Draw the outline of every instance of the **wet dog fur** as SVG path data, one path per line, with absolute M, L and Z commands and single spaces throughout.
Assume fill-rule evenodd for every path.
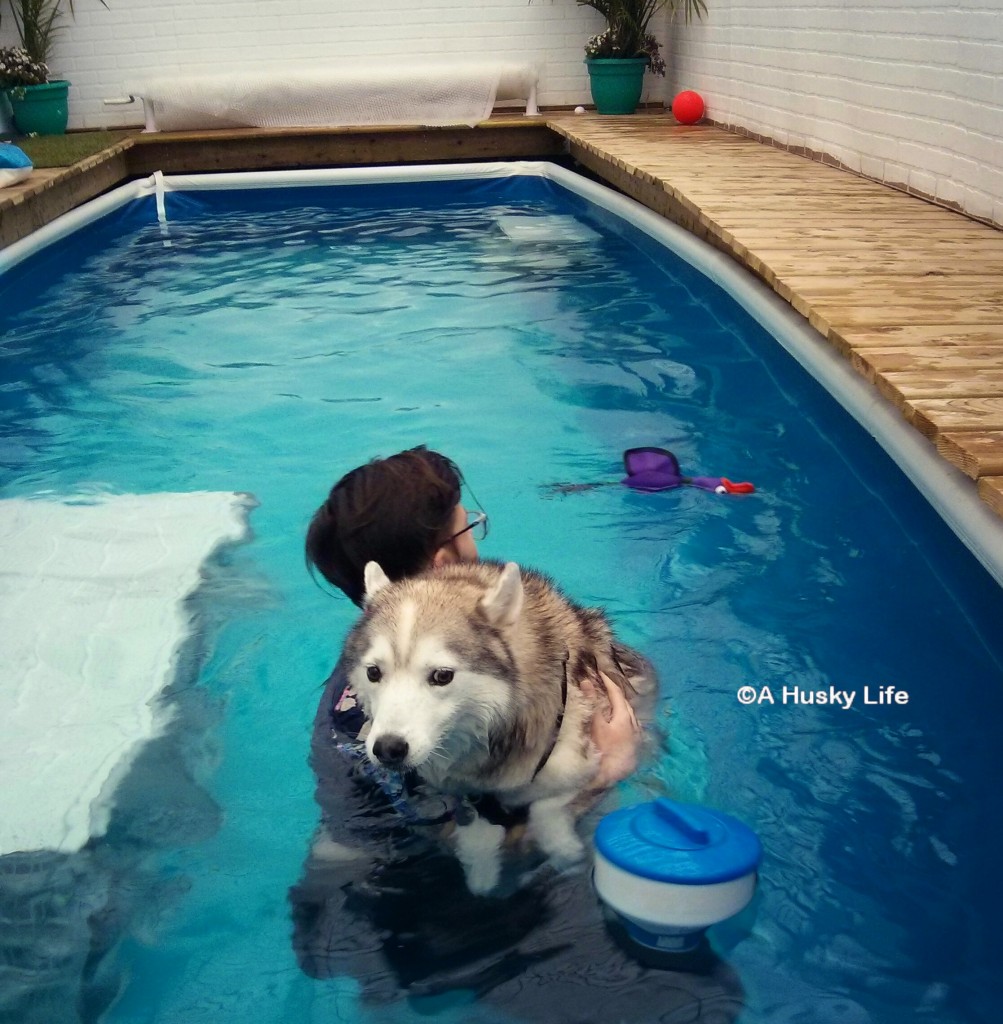
M 560 865 L 581 859 L 584 849 L 575 829 L 575 817 L 589 802 L 583 798 L 598 770 L 599 756 L 590 737 L 591 720 L 600 698 L 581 689 L 580 683 L 599 669 L 621 686 L 633 706 L 653 698 L 657 680 L 641 655 L 617 643 L 603 612 L 573 604 L 542 574 L 508 563 L 482 561 L 441 567 L 393 584 L 374 562 L 366 567 L 365 611 L 346 639 L 342 660 L 351 686 L 371 722 L 365 745 L 370 759 L 393 769 L 415 771 L 426 783 L 458 797 L 491 794 L 508 808 L 528 807 L 529 833 L 541 850 Z M 504 829 L 475 814 L 456 828 L 456 850 L 472 893 L 487 893 L 499 882 Z

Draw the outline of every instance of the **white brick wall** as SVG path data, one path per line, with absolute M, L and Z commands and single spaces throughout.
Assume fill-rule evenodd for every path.
M 325 62 L 401 62 L 455 55 L 462 58 L 493 57 L 536 61 L 541 69 L 539 102 L 549 105 L 588 103 L 588 75 L 582 62 L 584 41 L 603 26 L 599 16 L 569 0 L 244 0 L 109 0 L 109 10 L 97 0 L 75 0 L 76 20 L 66 18 L 52 70 L 71 81 L 71 127 L 107 127 L 142 123 L 142 107 L 104 107 L 103 98 L 123 95 L 129 82 L 146 75 L 192 71 L 246 71 L 261 67 L 323 66 Z M 0 39 L 13 43 L 13 21 L 7 13 L 0 28 Z M 664 84 L 648 75 L 650 99 L 662 100 Z
M 705 22 L 676 26 L 668 82 L 647 76 L 646 101 L 658 101 L 685 87 L 702 92 L 711 118 L 796 148 L 827 154 L 854 170 L 957 205 L 972 215 L 1003 225 L 1003 0 L 883 0 L 878 8 L 850 0 L 710 0 Z M 403 61 L 451 55 L 530 59 L 540 64 L 540 102 L 546 106 L 588 102 L 587 74 L 582 63 L 583 41 L 602 26 L 597 14 L 568 0 L 217 0 L 108 0 L 110 10 L 95 0 L 75 0 L 76 14 L 58 43 L 52 70 L 71 80 L 71 127 L 110 127 L 141 122 L 140 107 L 104 107 L 102 99 L 122 94 L 128 82 L 146 74 L 237 70 L 330 62 Z M 0 28 L 0 39 L 12 42 L 13 24 L 8 12 Z
M 1003 0 L 883 0 L 878 8 L 855 0 L 770 0 L 708 0 L 710 15 L 704 22 L 680 27 L 674 35 L 670 95 L 680 88 L 694 88 L 704 96 L 709 118 L 789 146 L 831 156 L 851 169 L 956 206 L 971 215 L 1003 225 Z

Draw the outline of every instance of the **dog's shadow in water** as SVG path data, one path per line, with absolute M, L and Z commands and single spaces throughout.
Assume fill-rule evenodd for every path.
M 549 1024 L 571 1024 L 628 1019 L 634 1024 L 681 1021 L 725 1024 L 740 1017 L 745 995 L 737 975 L 705 945 L 685 958 L 644 956 L 615 921 L 606 920 L 586 873 L 560 875 L 543 869 L 522 886 L 511 886 L 500 896 L 474 896 L 467 891 L 461 866 L 451 854 L 432 850 L 383 865 L 349 881 L 323 869 L 309 871 L 291 893 L 295 949 L 302 969 L 313 978 L 352 976 L 360 981 L 366 1001 L 385 1003 L 407 999 L 416 1011 L 434 1014 L 439 1004 L 466 999 L 500 1007 L 516 1021 L 545 1021 Z

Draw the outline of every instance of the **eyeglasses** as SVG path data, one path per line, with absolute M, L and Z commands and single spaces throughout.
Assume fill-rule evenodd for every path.
M 462 529 L 448 538 L 444 543 L 450 543 L 467 532 L 471 532 L 474 539 L 478 541 L 482 540 L 487 536 L 489 527 L 489 520 L 487 514 L 481 511 L 475 510 L 469 510 L 466 512 L 468 524 Z

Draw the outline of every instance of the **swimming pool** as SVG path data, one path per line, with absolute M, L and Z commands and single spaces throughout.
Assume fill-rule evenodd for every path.
M 462 168 L 437 181 L 294 178 L 296 189 L 157 189 L 133 204 L 105 203 L 103 215 L 5 272 L 2 496 L 225 491 L 254 493 L 253 540 L 231 551 L 195 600 L 196 637 L 171 698 L 176 720 L 127 775 L 106 835 L 81 852 L 45 864 L 49 890 L 75 893 L 47 936 L 33 929 L 9 877 L 0 909 L 17 927 L 2 931 L 0 963 L 59 962 L 60 997 L 86 1020 L 126 1021 L 671 1020 L 994 1021 L 1000 892 L 994 880 L 1003 648 L 1001 590 L 873 440 L 745 310 L 644 231 L 566 187 L 562 176 Z M 662 792 L 705 801 L 741 817 L 760 832 L 766 852 L 758 900 L 741 918 L 713 932 L 719 963 L 707 978 L 635 971 L 612 950 L 584 876 L 565 878 L 546 892 L 547 911 L 476 993 L 461 984 L 408 1002 L 393 964 L 360 951 L 357 970 L 317 982 L 297 967 L 286 891 L 297 882 L 317 817 L 306 756 L 315 701 L 353 613 L 311 586 L 300 561 L 304 526 L 332 480 L 362 459 L 423 441 L 457 459 L 494 523 L 483 552 L 547 569 L 578 599 L 607 606 L 623 637 L 653 657 L 663 677 L 667 748 L 615 797 L 622 803 Z M 734 499 L 687 490 L 642 496 L 614 486 L 560 497 L 549 484 L 618 480 L 620 451 L 644 443 L 672 448 L 686 471 L 753 480 L 757 494 Z M 851 709 L 784 698 L 831 688 L 858 694 Z M 908 704 L 863 704 L 889 686 L 909 693 Z M 775 699 L 745 706 L 735 696 L 746 685 Z M 534 218 L 528 237 L 504 218 Z M 374 934 L 346 925 L 346 942 Z

